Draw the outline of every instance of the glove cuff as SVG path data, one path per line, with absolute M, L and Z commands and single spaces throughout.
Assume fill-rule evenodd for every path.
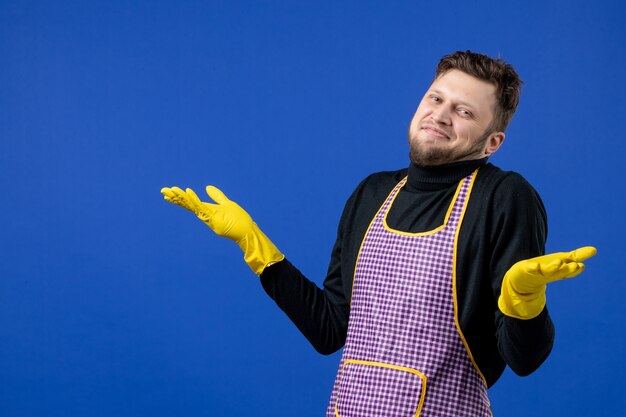
M 244 253 L 244 260 L 256 275 L 261 275 L 265 268 L 270 265 L 277 262 L 282 261 L 285 257 L 264 233 L 263 233 L 255 223 L 253 229 L 240 240 L 236 242 Z
M 541 286 L 532 292 L 526 293 L 521 293 L 517 292 L 506 275 L 502 281 L 501 293 L 498 300 L 498 306 L 501 312 L 507 316 L 524 320 L 528 320 L 537 317 L 544 309 L 546 302 L 546 285 Z

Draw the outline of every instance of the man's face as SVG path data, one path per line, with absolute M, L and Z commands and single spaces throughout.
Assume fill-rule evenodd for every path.
M 409 140 L 411 161 L 424 166 L 440 165 L 459 161 L 479 159 L 487 156 L 495 152 L 504 139 L 504 132 L 486 132 L 494 117 L 496 86 L 458 70 L 450 70 L 442 75 L 433 82 L 420 103 L 409 127 Z

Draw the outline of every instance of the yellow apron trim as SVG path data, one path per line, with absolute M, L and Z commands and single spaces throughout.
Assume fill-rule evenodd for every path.
M 356 259 L 352 283 L 350 305 L 351 307 L 352 296 L 356 274 L 356 268 L 358 264 L 364 242 L 375 220 L 381 212 L 390 195 L 395 192 L 393 199 L 389 203 L 387 210 L 383 217 L 382 222 L 385 229 L 393 233 L 408 236 L 421 236 L 433 234 L 444 228 L 448 221 L 457 198 L 463 184 L 463 180 L 460 181 L 447 211 L 442 225 L 430 231 L 413 233 L 400 231 L 389 227 L 387 223 L 387 216 L 399 192 L 399 188 L 403 187 L 407 180 L 408 176 L 406 176 L 398 182 L 383 201 L 383 202 L 370 222 L 361 242 Z
M 476 169 L 473 173 L 459 220 L 457 226 L 455 235 L 453 251 L 452 286 L 454 310 L 454 318 L 456 327 L 463 344 L 473 365 L 486 387 L 487 387 L 486 379 L 476 363 L 468 344 L 461 329 L 458 318 L 458 302 L 456 292 L 456 278 L 457 250 L 459 234 L 474 183 L 479 169 Z M 461 180 L 456 190 L 446 214 L 443 224 L 432 231 L 413 233 L 404 232 L 392 229 L 387 225 L 386 218 L 389 210 L 398 194 L 395 195 L 389 205 L 388 210 L 383 219 L 383 224 L 386 229 L 391 232 L 409 236 L 418 236 L 432 234 L 442 229 L 446 225 L 448 221 L 464 180 Z M 371 228 L 374 221 L 380 213 L 390 195 L 394 192 L 398 186 L 403 186 L 408 177 L 405 177 L 393 188 L 383 202 L 370 222 L 361 242 L 355 264 L 352 283 L 350 302 L 350 307 L 352 303 L 354 284 L 356 276 L 356 271 L 364 242 Z M 418 413 L 421 409 L 421 404 Z M 423 396 L 425 391 L 423 390 Z
M 397 188 L 401 187 L 406 181 L 408 177 L 405 176 L 401 181 L 399 181 L 389 193 L 375 214 L 370 222 L 362 239 L 356 259 L 354 268 L 352 284 L 350 302 L 349 304 L 351 308 L 353 296 L 352 298 L 357 268 L 361 254 L 362 249 L 366 238 L 375 220 L 378 216 L 383 208 L 390 195 L 395 192 Z
M 351 364 L 380 367 L 400 371 L 407 372 L 419 376 L 422 381 L 422 388 L 417 410 L 414 417 L 418 417 L 421 412 L 425 400 L 427 377 L 422 373 L 412 368 L 379 362 L 351 359 L 347 359 L 343 364 L 341 370 L 342 374 L 346 365 Z M 336 417 L 340 417 L 338 409 L 339 395 L 341 383 L 341 377 L 337 392 L 337 399 L 334 410 Z
M 442 230 L 447 224 L 451 215 L 453 208 L 461 189 L 464 180 L 461 180 L 458 185 L 454 195 L 448 208 L 442 225 L 439 226 L 434 229 L 429 231 L 413 233 L 401 231 L 390 227 L 387 222 L 387 217 L 390 210 L 395 200 L 399 193 L 399 191 L 394 195 L 393 199 L 390 203 L 386 213 L 384 215 L 382 221 L 384 228 L 388 231 L 397 234 L 407 236 L 422 236 L 431 235 L 436 233 Z M 407 176 L 402 181 L 406 182 Z
M 464 217 L 470 198 L 471 192 L 479 169 L 476 169 L 473 173 L 465 199 L 464 205 L 461 212 L 457 226 L 454 240 L 453 257 L 453 268 L 452 272 L 453 276 L 452 281 L 452 287 L 454 306 L 454 319 L 457 330 L 469 357 L 476 371 L 477 371 L 486 387 L 487 387 L 486 379 L 476 363 L 468 344 L 461 329 L 458 316 L 457 285 L 456 287 L 457 279 L 457 254 L 458 240 Z

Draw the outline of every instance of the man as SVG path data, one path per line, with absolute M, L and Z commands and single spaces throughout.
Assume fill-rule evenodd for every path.
M 259 276 L 264 288 L 320 353 L 328 354 L 344 348 L 326 416 L 491 416 L 487 388 L 497 381 L 507 364 L 519 375 L 530 374 L 545 360 L 553 344 L 554 329 L 545 304 L 545 284 L 582 273 L 582 261 L 596 253 L 591 247 L 543 256 L 547 230 L 545 209 L 535 190 L 518 174 L 501 170 L 486 161 L 504 143 L 505 131 L 518 105 L 521 81 L 513 68 L 503 61 L 467 51 L 447 55 L 439 62 L 434 80 L 419 105 L 409 127 L 410 167 L 399 171 L 372 174 L 357 187 L 344 208 L 323 290 L 304 277 L 275 247 L 244 210 L 214 187 L 207 187 L 207 193 L 218 204 L 202 203 L 192 189 L 163 188 L 166 200 L 191 210 L 216 232 L 237 242 L 244 252 L 244 259 Z

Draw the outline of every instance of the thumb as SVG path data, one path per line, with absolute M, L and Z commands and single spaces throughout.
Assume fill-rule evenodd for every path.
M 210 185 L 206 187 L 206 192 L 212 200 L 219 204 L 223 204 L 230 201 L 221 190 L 214 186 Z

